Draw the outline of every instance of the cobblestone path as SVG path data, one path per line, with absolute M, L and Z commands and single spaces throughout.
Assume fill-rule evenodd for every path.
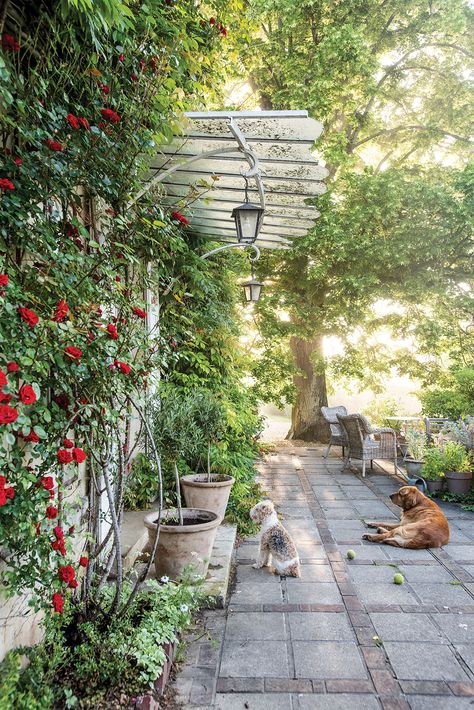
M 196 630 L 186 653 L 186 661 L 176 681 L 177 697 L 185 708 L 227 710 L 377 710 L 447 710 L 474 707 L 474 513 L 464 512 L 457 506 L 442 504 L 450 520 L 451 542 L 446 548 L 435 550 L 406 550 L 361 541 L 365 519 L 392 520 L 399 515 L 387 496 L 399 488 L 400 480 L 376 467 L 363 479 L 352 471 L 343 472 L 340 458 L 322 459 L 322 448 L 284 448 L 272 454 L 260 467 L 262 484 L 283 515 L 283 522 L 295 539 L 302 563 L 302 579 L 283 579 L 252 567 L 257 551 L 257 540 L 249 538 L 237 550 L 237 583 L 226 610 L 206 612 L 202 627 Z M 395 572 L 403 572 L 406 582 L 398 587 L 392 582 Z M 346 559 L 347 549 L 355 550 L 355 560 Z

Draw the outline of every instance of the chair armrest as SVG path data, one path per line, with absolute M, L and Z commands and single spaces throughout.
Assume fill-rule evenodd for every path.
M 378 433 L 391 434 L 395 436 L 396 438 L 396 433 L 394 429 L 387 427 L 383 427 L 381 428 L 373 428 L 371 432 L 372 433 Z

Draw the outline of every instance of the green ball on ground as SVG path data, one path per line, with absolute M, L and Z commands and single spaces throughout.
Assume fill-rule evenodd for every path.
M 396 573 L 393 580 L 394 584 L 400 585 L 404 583 L 404 576 L 400 573 Z
M 355 559 L 356 555 L 357 554 L 353 551 L 355 550 L 349 549 L 346 554 L 348 559 L 351 560 Z

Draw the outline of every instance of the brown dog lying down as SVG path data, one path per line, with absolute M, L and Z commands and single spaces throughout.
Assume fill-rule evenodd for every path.
M 390 496 L 391 501 L 402 508 L 401 519 L 400 523 L 366 522 L 367 527 L 378 527 L 377 534 L 365 534 L 361 537 L 372 542 L 382 542 L 394 546 L 415 549 L 433 548 L 443 546 L 449 542 L 449 527 L 447 519 L 439 507 L 414 486 L 403 486 L 395 493 Z

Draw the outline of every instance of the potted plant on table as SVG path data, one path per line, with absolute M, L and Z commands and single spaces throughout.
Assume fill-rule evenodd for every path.
M 192 401 L 175 388 L 162 386 L 159 395 L 151 402 L 150 422 L 155 442 L 164 460 L 173 473 L 177 508 L 164 510 L 158 522 L 156 512 L 149 513 L 144 520 L 150 539 L 150 545 L 152 550 L 157 533 L 159 537 L 155 558 L 155 570 L 157 578 L 168 577 L 176 580 L 188 566 L 192 565 L 197 575 L 206 575 L 217 528 L 222 520 L 215 512 L 206 509 L 183 507 L 181 501 L 178 462 L 200 448 L 202 441 L 201 434 L 193 418 L 194 410 Z
M 409 456 L 405 458 L 404 462 L 408 475 L 411 477 L 420 475 L 423 464 L 424 457 L 427 449 L 425 432 L 413 427 L 408 429 L 405 436 L 408 446 L 408 452 Z
M 472 481 L 472 462 L 465 448 L 462 444 L 453 442 L 445 442 L 443 452 L 445 458 L 447 487 L 450 493 L 461 495 L 469 493 Z
M 211 473 L 211 445 L 216 443 L 224 433 L 223 424 L 225 416 L 222 405 L 213 394 L 205 390 L 201 390 L 194 393 L 194 420 L 207 446 L 207 470 L 205 474 L 195 473 L 181 477 L 181 483 L 186 503 L 190 508 L 204 508 L 212 511 L 224 518 L 231 488 L 235 480 L 232 476 L 219 473 Z
M 424 460 L 421 473 L 426 482 L 428 491 L 431 493 L 442 490 L 443 484 L 445 479 L 446 465 L 446 458 L 443 451 L 442 451 L 437 447 L 430 447 L 425 451 Z

